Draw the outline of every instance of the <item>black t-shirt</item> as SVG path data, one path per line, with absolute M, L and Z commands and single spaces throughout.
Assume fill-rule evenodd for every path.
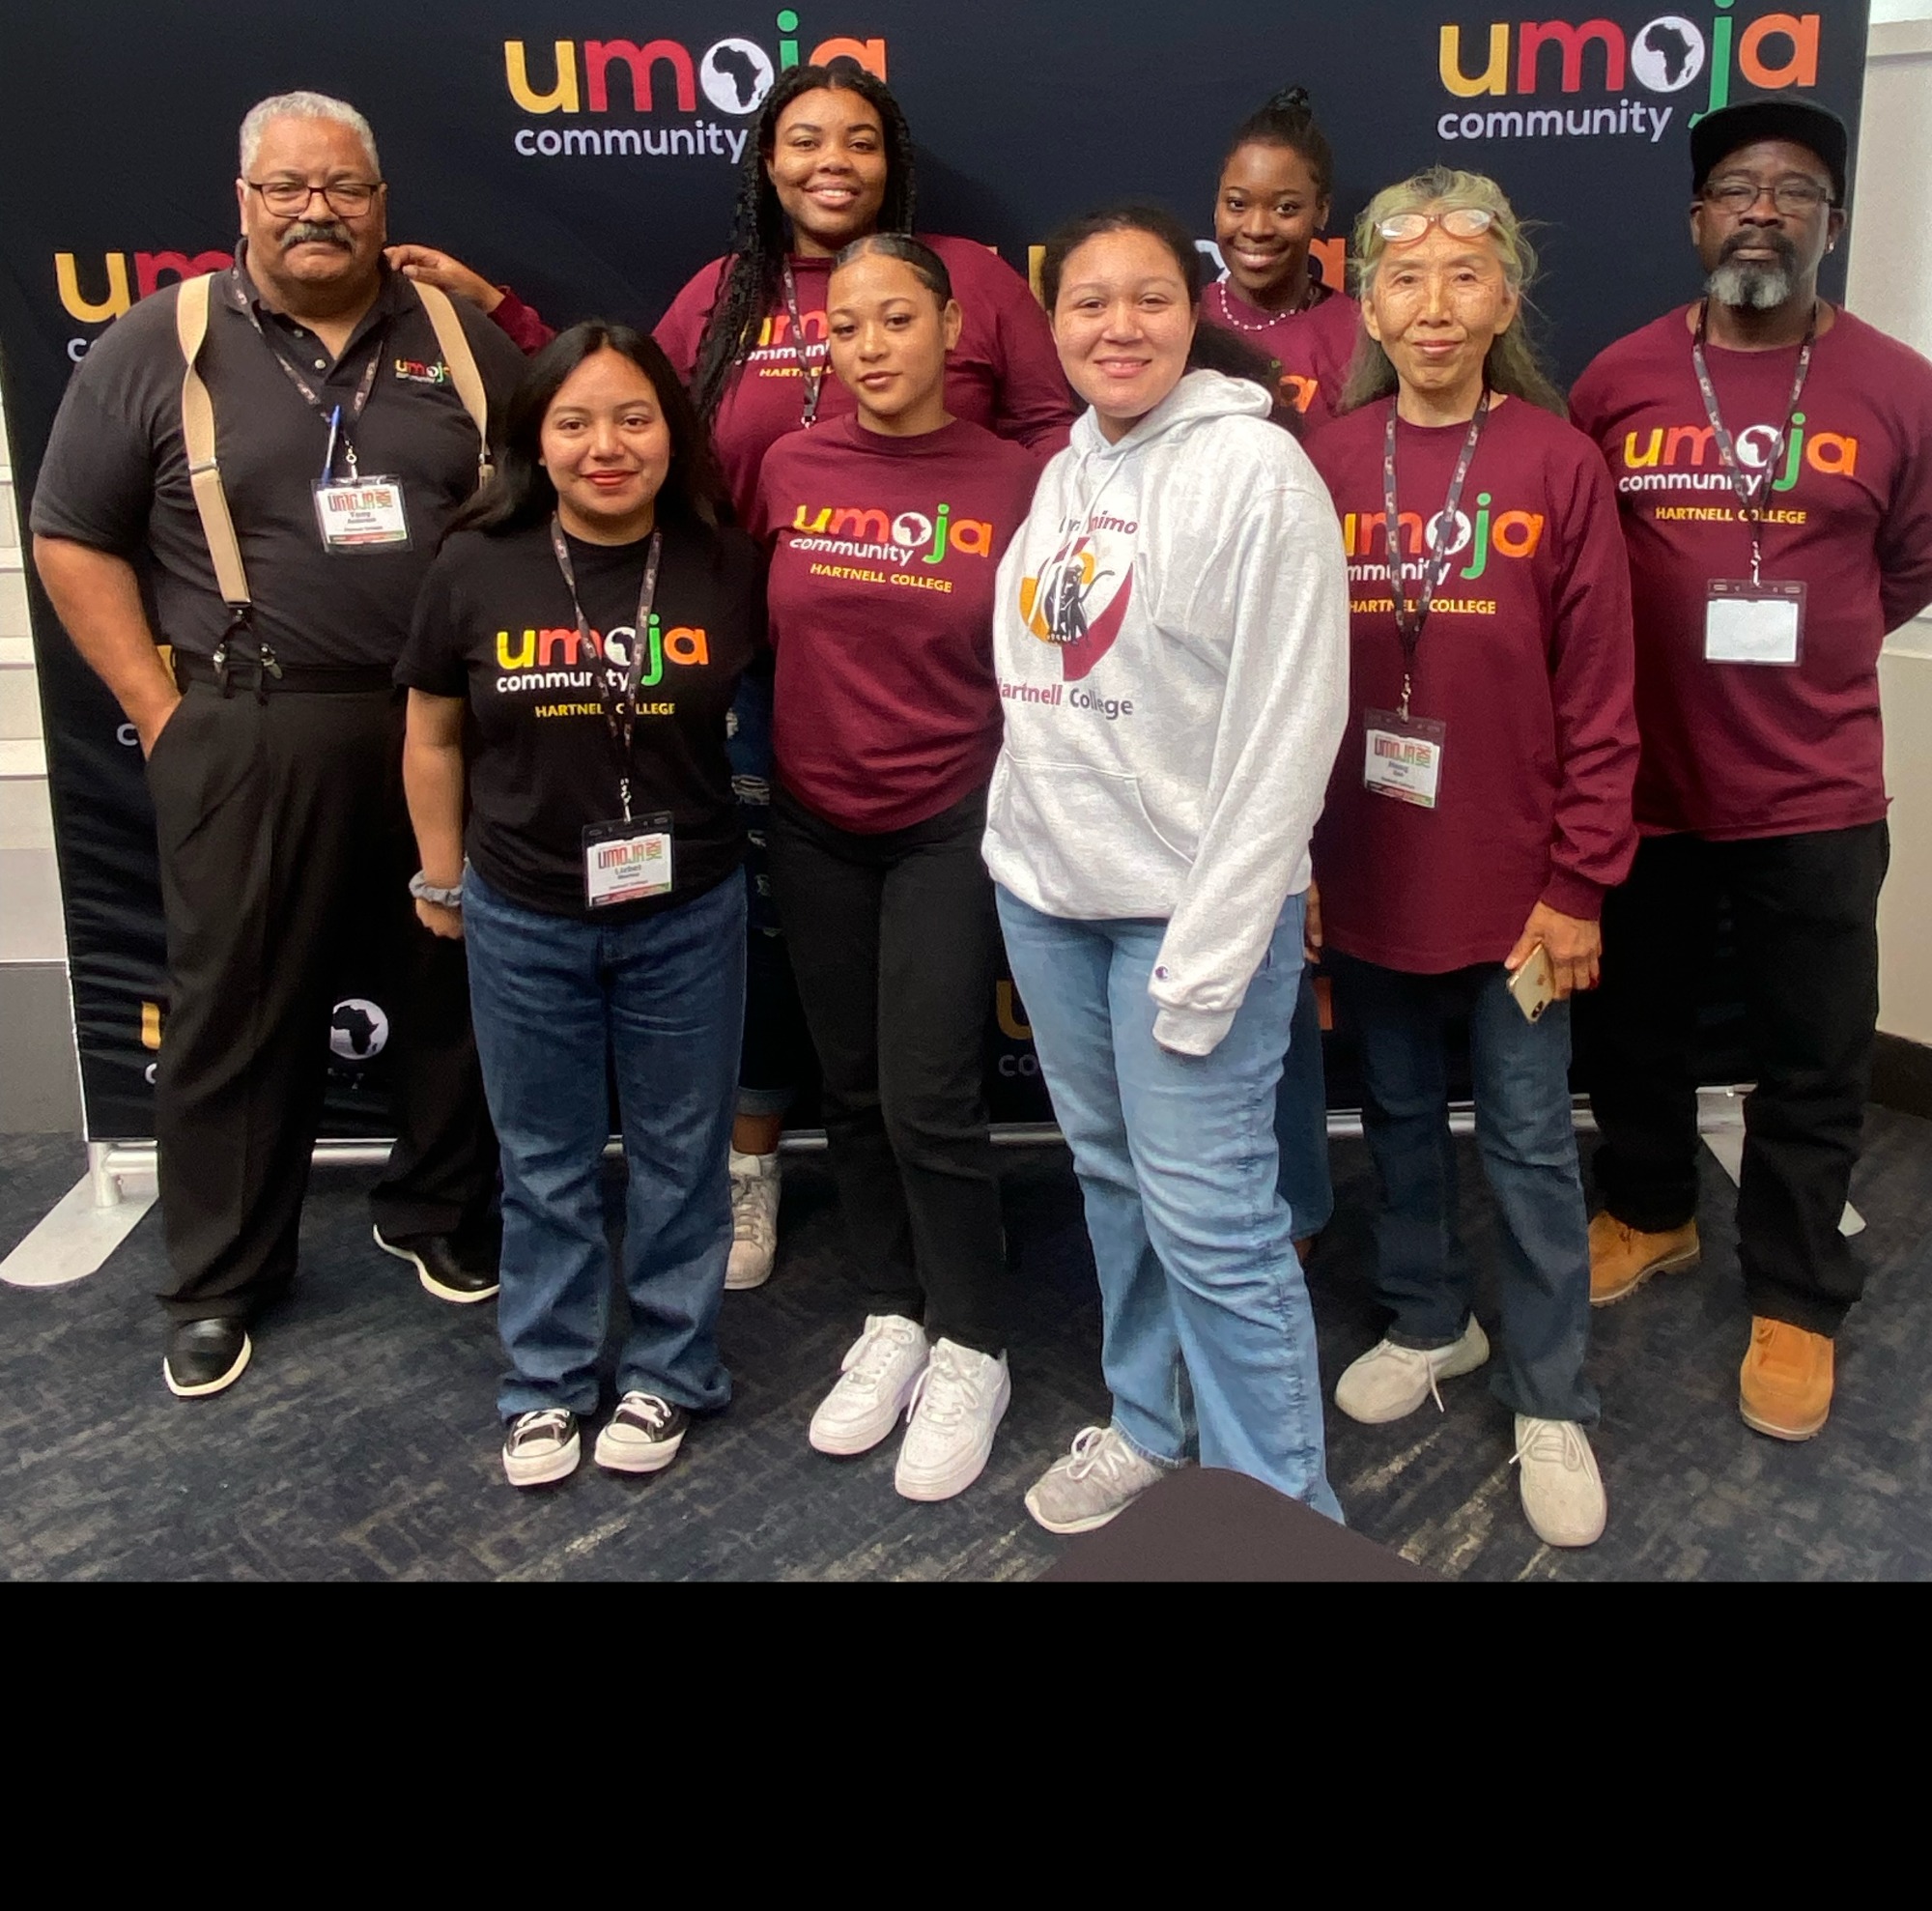
M 469 699 L 467 854 L 487 882 L 522 907 L 552 915 L 622 921 L 690 899 L 732 873 L 742 860 L 743 837 L 725 751 L 726 720 L 739 679 L 764 644 L 764 565 L 756 545 L 741 531 L 668 523 L 655 602 L 655 637 L 647 634 L 630 769 L 634 816 L 668 813 L 673 817 L 673 890 L 666 897 L 591 911 L 584 902 L 582 829 L 622 816 L 618 756 L 593 670 L 581 656 L 575 613 L 545 523 L 498 536 L 468 531 L 450 538 L 424 581 L 411 637 L 396 669 L 396 682 L 437 696 Z M 582 608 L 594 637 L 633 635 L 650 540 L 601 547 L 567 541 Z
M 417 590 L 451 517 L 476 487 L 478 436 L 449 379 L 430 319 L 411 282 L 385 269 L 378 298 L 334 361 L 312 332 L 265 305 L 241 264 L 215 278 L 199 370 L 213 396 L 218 461 L 255 607 L 254 628 L 286 667 L 308 669 L 390 669 L 405 640 Z M 31 509 L 32 529 L 127 557 L 144 571 L 159 639 L 192 654 L 212 654 L 229 623 L 192 496 L 180 419 L 184 364 L 175 330 L 179 287 L 169 286 L 135 304 L 96 342 L 69 383 L 41 471 Z M 277 357 L 297 367 L 326 408 L 340 406 L 345 424 L 373 357 L 377 374 L 353 438 L 360 471 L 403 480 L 412 547 L 342 556 L 324 550 L 312 492 L 328 448 L 329 425 L 294 385 Z M 485 315 L 460 299 L 455 304 L 496 420 L 523 373 L 522 355 Z M 337 476 L 349 474 L 338 450 Z

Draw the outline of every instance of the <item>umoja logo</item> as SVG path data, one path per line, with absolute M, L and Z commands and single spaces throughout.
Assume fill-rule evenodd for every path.
M 1118 635 L 1132 593 L 1131 562 L 1115 567 L 1102 567 L 1092 535 L 1082 528 L 1068 535 L 1036 576 L 1021 579 L 1019 607 L 1028 629 L 1041 641 L 1058 646 L 1064 680 L 1073 682 L 1086 678 L 1112 646 Z M 1111 594 L 1102 588 L 1113 582 Z
M 776 54 L 750 39 L 727 35 L 696 54 L 680 42 L 660 38 L 639 43 L 627 40 L 587 40 L 581 45 L 570 40 L 554 41 L 551 83 L 543 88 L 534 83 L 526 41 L 503 42 L 506 81 L 515 103 L 530 114 L 621 111 L 621 93 L 628 91 L 631 111 L 646 115 L 671 104 L 682 114 L 697 113 L 699 90 L 712 109 L 742 118 L 756 113 L 780 73 L 802 64 L 801 15 L 788 7 L 775 16 L 779 34 Z M 803 63 L 823 64 L 841 57 L 850 58 L 884 81 L 888 76 L 888 50 L 885 39 L 834 36 L 812 44 Z M 613 105 L 613 76 L 618 76 L 619 104 Z M 670 99 L 666 102 L 660 90 L 668 79 Z

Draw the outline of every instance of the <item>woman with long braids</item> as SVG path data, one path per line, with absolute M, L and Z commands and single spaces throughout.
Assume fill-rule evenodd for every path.
M 1236 333 L 1275 361 L 1283 403 L 1312 431 L 1334 414 L 1360 333 L 1358 309 L 1341 287 L 1326 285 L 1311 243 L 1327 225 L 1333 195 L 1333 157 L 1305 89 L 1294 85 L 1276 93 L 1236 128 L 1222 167 L 1215 199 L 1214 229 L 1226 271 L 1203 296 L 1203 322 Z
M 854 397 L 831 375 L 826 349 L 826 288 L 836 253 L 873 232 L 911 232 L 916 203 L 913 145 L 903 113 L 889 88 L 853 60 L 787 70 L 764 100 L 746 149 L 729 253 L 704 266 L 685 286 L 654 330 L 714 441 L 741 524 L 749 519 L 765 452 L 783 436 L 854 412 Z M 771 763 L 769 686 L 756 674 L 746 678 L 733 713 L 732 770 L 750 838 L 751 927 L 745 1051 L 731 1157 L 735 1238 L 728 1286 L 749 1289 L 768 1278 L 775 1259 L 780 1131 L 806 1056 L 804 1023 L 768 891 L 764 858 Z M 1044 317 L 1024 280 L 977 241 L 923 236 L 947 267 L 961 312 L 961 335 L 946 365 L 946 411 L 1047 457 L 1065 443 L 1075 411 Z M 397 269 L 479 303 L 527 351 L 552 335 L 531 308 L 444 254 L 422 246 L 396 246 L 388 256 Z

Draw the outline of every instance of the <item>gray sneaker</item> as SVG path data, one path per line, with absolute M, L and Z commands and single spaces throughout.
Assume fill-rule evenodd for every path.
M 1113 1426 L 1086 1428 L 1074 1439 L 1070 1452 L 1052 1467 L 1025 1495 L 1025 1504 L 1036 1521 L 1049 1532 L 1065 1535 L 1084 1533 L 1105 1526 L 1168 1470 L 1140 1455 Z

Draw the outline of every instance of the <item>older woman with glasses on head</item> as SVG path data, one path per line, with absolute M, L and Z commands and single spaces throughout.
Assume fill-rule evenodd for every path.
M 1368 348 L 1357 359 L 1339 419 L 1309 443 L 1341 515 L 1351 597 L 1350 717 L 1314 848 L 1336 989 L 1361 1045 L 1366 1132 L 1381 1182 L 1377 1229 L 1379 1296 L 1394 1317 L 1384 1339 L 1346 1369 L 1334 1395 L 1345 1413 L 1370 1423 L 1402 1418 L 1490 1355 L 1458 1223 L 1444 1035 L 1450 1017 L 1468 1018 L 1478 1143 L 1499 1210 L 1501 1355 L 1492 1388 L 1514 1415 L 1521 1496 L 1529 1522 L 1546 1544 L 1588 1545 L 1603 1531 L 1606 1499 L 1585 1430 L 1599 1410 L 1583 1372 L 1588 1318 L 1588 1244 L 1569 1092 L 1569 994 L 1597 983 L 1602 897 L 1627 873 L 1634 845 L 1630 799 L 1636 759 L 1629 576 L 1608 476 L 1595 446 L 1570 424 L 1520 325 L 1535 258 L 1503 193 L 1486 177 L 1437 167 L 1378 193 L 1355 233 Z

